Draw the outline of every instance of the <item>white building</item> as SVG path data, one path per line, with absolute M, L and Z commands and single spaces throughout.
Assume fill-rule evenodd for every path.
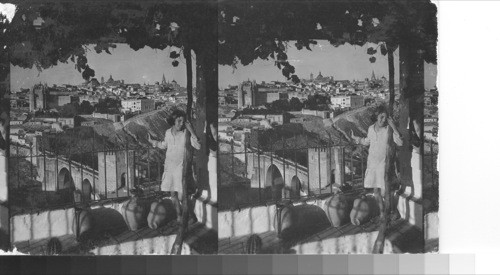
M 346 95 L 342 96 L 332 96 L 331 99 L 331 104 L 333 108 L 358 108 L 364 106 L 364 98 L 363 96 L 355 95 Z
M 144 113 L 149 112 L 155 110 L 155 104 L 153 100 L 149 99 L 126 99 L 128 100 L 123 100 L 121 101 L 122 109 L 124 112 L 140 112 Z

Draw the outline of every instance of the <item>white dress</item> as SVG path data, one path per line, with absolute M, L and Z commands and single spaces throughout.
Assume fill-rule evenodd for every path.
M 391 128 L 388 126 L 379 129 L 377 133 L 374 128 L 374 125 L 371 125 L 368 130 L 367 137 L 360 139 L 360 143 L 364 145 L 369 146 L 369 150 L 367 164 L 367 168 L 365 173 L 364 186 L 366 188 L 381 188 L 382 193 L 385 192 L 385 178 L 387 150 L 393 141 L 400 147 L 403 143 L 400 137 L 395 133 L 393 133 L 392 141 L 390 139 L 389 132 L 393 132 Z
M 185 151 L 185 147 L 187 130 L 185 129 L 175 135 L 172 132 L 172 127 L 166 131 L 164 141 L 161 142 L 155 141 L 153 145 L 162 149 L 167 149 L 166 151 L 164 167 L 164 171 L 160 188 L 161 191 L 168 191 L 172 192 L 176 191 L 179 195 L 179 199 L 181 199 L 183 195 L 182 181 L 183 163 Z M 191 145 L 196 149 L 200 149 L 200 145 L 193 135 L 191 137 Z

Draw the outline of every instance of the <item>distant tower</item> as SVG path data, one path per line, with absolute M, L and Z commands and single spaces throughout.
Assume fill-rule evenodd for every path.
M 243 84 L 244 83 L 240 84 L 238 91 L 238 109 L 241 109 L 244 105 L 244 99 L 243 88 Z
M 313 73 L 311 73 L 310 76 L 310 80 L 313 81 L 314 77 L 313 78 Z
M 110 83 L 114 82 L 113 77 L 112 79 L 112 75 L 111 74 L 109 80 L 108 78 L 108 83 Z
M 34 85 L 33 89 L 30 91 L 29 98 L 30 112 L 31 112 L 42 109 L 42 110 L 47 108 L 47 98 L 48 90 L 47 85 L 37 84 L 39 85 Z
M 34 112 L 35 110 L 36 105 L 35 101 L 35 97 L 34 88 L 32 88 L 29 92 L 29 107 L 30 112 Z
M 256 105 L 257 103 L 258 92 L 258 88 L 256 80 L 254 79 L 251 86 L 250 90 L 249 101 L 247 104 L 248 104 L 251 106 L 258 106 Z
M 372 69 L 372 74 L 371 79 L 372 81 L 376 80 L 376 78 L 373 70 Z
M 167 85 L 167 83 L 164 75 L 163 73 L 162 82 L 161 84 L 163 85 Z
M 104 78 L 105 77 L 101 76 L 101 82 L 99 83 L 104 84 L 105 83 Z
M 129 150 L 127 151 L 105 152 L 98 152 L 98 165 L 99 175 L 103 175 L 96 184 L 96 194 L 105 195 L 111 193 L 115 193 L 110 195 L 118 197 L 127 195 L 127 189 L 131 188 L 135 185 L 134 174 L 134 163 L 133 151 Z M 115 184 L 109 184 L 111 183 L 117 183 Z
M 321 75 L 321 71 L 319 71 L 319 73 L 317 77 L 319 79 L 323 78 L 322 73 Z

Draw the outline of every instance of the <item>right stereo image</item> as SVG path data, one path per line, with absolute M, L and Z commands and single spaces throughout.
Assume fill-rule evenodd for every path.
M 218 3 L 218 79 L 219 83 L 218 122 L 218 254 L 339 254 L 422 253 L 439 251 L 438 218 L 439 187 L 437 165 L 438 152 L 437 67 L 437 6 L 429 1 L 401 2 L 377 2 L 316 1 L 287 3 L 276 1 L 261 2 L 234 1 Z

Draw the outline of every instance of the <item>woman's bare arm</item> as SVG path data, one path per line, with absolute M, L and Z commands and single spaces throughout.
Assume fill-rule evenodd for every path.
M 196 134 L 195 130 L 194 132 L 194 128 L 192 125 L 189 121 L 186 121 L 185 124 L 186 128 L 191 134 L 191 143 L 194 148 L 198 150 L 201 148 L 201 142 L 197 135 Z
M 357 144 L 361 144 L 367 146 L 370 144 L 370 140 L 368 138 L 364 138 L 360 137 L 354 135 L 353 131 L 351 129 L 351 137 L 355 142 Z
M 401 134 L 397 128 L 392 118 L 389 117 L 387 120 L 390 127 L 392 128 L 393 132 L 393 139 L 396 144 L 396 145 L 401 146 L 403 145 L 403 139 Z
M 167 149 L 167 142 L 166 140 L 167 136 L 165 133 L 165 137 L 164 141 L 160 141 L 154 140 L 152 139 L 150 134 L 149 133 L 147 134 L 148 140 L 152 145 L 154 147 L 156 147 L 162 149 Z

